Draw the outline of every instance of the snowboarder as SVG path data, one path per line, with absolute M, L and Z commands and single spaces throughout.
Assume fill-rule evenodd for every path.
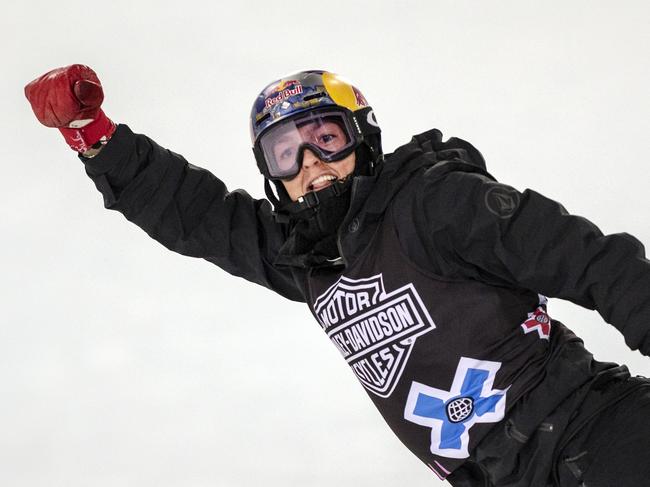
M 456 486 L 645 486 L 650 475 L 650 381 L 630 375 L 626 366 L 595 361 L 577 336 L 547 314 L 547 297 L 559 297 L 597 311 L 622 333 L 629 347 L 650 355 L 650 264 L 639 241 L 627 234 L 604 235 L 589 220 L 568 214 L 561 205 L 532 190 L 519 191 L 495 180 L 488 172 L 480 152 L 467 142 L 453 137 L 445 141 L 436 128 L 418 135 L 389 155 L 382 154 L 380 130 L 375 113 L 359 90 L 341 77 L 325 71 L 301 71 L 271 83 L 256 97 L 250 117 L 253 150 L 269 199 L 257 200 L 242 191 L 229 192 L 219 178 L 121 124 L 116 126 L 102 111 L 103 89 L 95 73 L 87 66 L 73 65 L 48 72 L 27 85 L 24 91 L 40 123 L 59 129 L 72 149 L 76 150 L 109 209 L 118 211 L 172 251 L 205 259 L 236 275 L 271 289 L 289 299 L 307 303 L 322 329 L 341 353 L 392 430 L 435 474 Z

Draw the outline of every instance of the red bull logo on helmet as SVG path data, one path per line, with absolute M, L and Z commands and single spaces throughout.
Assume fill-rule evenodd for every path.
M 355 97 L 356 104 L 360 107 L 365 107 L 369 106 L 367 101 L 363 95 L 356 87 L 352 86 L 352 89 L 354 93 Z
M 303 93 L 303 87 L 299 80 L 287 80 L 279 83 L 274 89 L 271 95 L 265 99 L 265 109 L 268 109 L 292 96 L 298 95 Z

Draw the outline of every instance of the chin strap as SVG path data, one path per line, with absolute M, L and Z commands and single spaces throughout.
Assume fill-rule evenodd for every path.
M 316 212 L 320 203 L 339 196 L 350 189 L 354 177 L 359 175 L 368 176 L 374 175 L 378 167 L 383 163 L 384 157 L 381 151 L 380 137 L 378 133 L 369 137 L 367 141 L 356 149 L 356 163 L 353 173 L 344 179 L 337 180 L 331 185 L 317 192 L 308 192 L 297 200 L 282 204 L 283 201 L 287 201 L 289 198 L 281 184 L 276 184 L 276 192 L 272 187 L 271 182 L 265 178 L 264 186 L 267 197 L 275 209 L 274 214 L 277 223 L 287 223 L 293 220 L 308 218 Z
M 331 185 L 316 192 L 312 191 L 298 198 L 298 200 L 284 205 L 275 212 L 276 220 L 281 223 L 285 223 L 291 220 L 299 219 L 311 216 L 316 211 L 321 203 L 333 198 L 337 197 L 349 190 L 351 186 L 353 178 L 348 176 L 346 179 L 336 181 Z

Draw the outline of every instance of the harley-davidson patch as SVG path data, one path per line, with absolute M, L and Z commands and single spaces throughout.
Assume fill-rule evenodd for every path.
M 318 321 L 329 337 L 345 358 L 361 382 L 368 390 L 381 397 L 389 397 L 398 381 L 417 338 L 436 328 L 412 283 L 387 293 L 384 287 L 383 276 L 379 274 L 370 278 L 358 279 L 341 278 L 316 299 L 314 308 Z

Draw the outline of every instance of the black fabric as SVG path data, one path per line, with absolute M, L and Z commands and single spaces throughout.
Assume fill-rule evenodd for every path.
M 288 237 L 289 225 L 277 223 L 273 217 L 271 206 L 267 200 L 255 200 L 243 190 L 228 192 L 223 182 L 207 171 L 188 163 L 182 156 L 161 147 L 146 136 L 133 134 L 127 126 L 119 124 L 113 137 L 97 156 L 91 159 L 81 158 L 85 165 L 87 173 L 103 196 L 105 208 L 118 211 L 167 248 L 184 255 L 202 258 L 219 266 L 230 273 L 271 289 L 291 300 L 304 301 L 304 297 L 290 272 L 279 269 L 272 264 L 279 249 Z
M 650 379 L 636 377 L 608 389 L 608 395 L 618 395 L 608 403 L 603 404 L 598 391 L 593 392 L 594 398 L 588 397 L 585 401 L 591 410 L 597 405 L 602 407 L 593 411 L 591 415 L 585 418 L 585 424 L 575 432 L 575 436 L 571 436 L 557 456 L 553 481 L 564 487 L 636 487 L 648 485 L 650 481 L 650 420 Z M 585 414 L 581 414 L 575 419 L 579 422 Z
M 602 317 L 621 331 L 629 347 L 650 354 L 649 324 L 650 320 L 650 264 L 644 255 L 644 249 L 638 240 L 627 234 L 603 235 L 595 225 L 582 217 L 571 215 L 559 204 L 532 190 L 521 192 L 480 175 L 455 172 L 445 177 L 443 184 L 424 180 L 413 189 L 415 197 L 404 196 L 405 222 L 411 219 L 414 224 L 403 224 L 400 230 L 415 259 L 424 264 L 435 265 L 440 272 L 481 280 L 495 285 L 518 286 L 533 289 L 542 294 L 569 300 L 586 308 L 598 310 Z M 506 215 L 498 215 L 498 209 L 488 207 L 486 201 L 492 195 L 503 195 L 517 205 Z M 423 240 L 429 245 L 415 247 L 412 243 Z
M 231 273 L 267 287 L 292 300 L 307 301 L 309 284 L 320 288 L 343 277 L 363 255 L 368 258 L 374 237 L 387 229 L 388 213 L 395 238 L 391 253 L 374 265 L 397 283 L 406 264 L 424 274 L 482 289 L 481 293 L 508 296 L 493 302 L 490 311 L 497 321 L 511 319 L 510 337 L 519 329 L 523 299 L 530 301 L 537 293 L 563 298 L 598 312 L 622 333 L 629 347 L 650 355 L 650 266 L 641 243 L 628 234 L 603 235 L 592 222 L 568 213 L 561 205 L 533 191 L 519 191 L 496 181 L 487 171 L 482 156 L 471 144 L 456 138 L 444 141 L 438 129 L 425 132 L 387 156 L 374 175 L 356 175 L 352 182 L 349 206 L 335 234 L 319 240 L 318 235 L 275 220 L 269 202 L 254 199 L 241 190 L 228 192 L 224 184 L 208 171 L 187 163 L 183 157 L 120 125 L 113 137 L 96 158 L 83 160 L 88 174 L 103 195 L 105 207 L 119 211 L 168 248 L 185 255 L 203 258 Z M 545 452 L 556 452 L 561 437 L 575 428 L 574 411 L 584 411 L 585 397 L 597 390 L 596 385 L 626 374 L 613 364 L 596 363 L 577 338 L 555 321 L 547 346 L 541 337 L 531 348 L 514 347 L 524 355 L 508 357 L 506 348 L 491 333 L 492 321 L 481 321 L 482 313 L 470 313 L 477 323 L 455 325 L 461 338 L 487 344 L 483 356 L 499 356 L 507 378 L 497 377 L 497 384 L 513 384 L 506 418 L 488 431 L 482 427 L 480 443 L 473 442 L 468 459 L 449 478 L 457 482 L 483 474 L 502 485 L 523 486 L 530 470 L 522 469 L 517 459 L 540 460 L 550 472 L 553 462 Z M 441 364 L 435 355 L 428 366 L 419 354 L 417 375 L 423 382 L 447 384 L 459 353 L 449 353 L 449 363 Z M 555 435 L 550 443 L 541 433 L 549 418 L 553 418 Z M 528 364 L 520 378 L 513 374 L 516 363 L 528 357 Z M 427 454 L 419 443 L 413 451 L 424 460 Z M 437 328 L 453 320 L 453 313 L 447 313 Z M 474 303 L 476 311 L 488 305 L 489 301 Z M 412 429 L 412 435 L 422 435 L 426 428 Z M 455 349 L 451 337 L 448 343 L 434 344 Z M 396 422 L 398 408 L 387 413 Z M 473 296 L 450 295 L 452 301 Z M 526 335 L 515 340 L 531 340 L 535 334 Z M 449 471 L 460 462 L 448 462 Z M 326 281 L 312 280 L 327 275 Z M 424 281 L 418 286 L 430 289 Z M 471 354 L 482 354 L 473 347 Z
M 564 477 L 560 481 L 560 474 L 563 470 L 564 460 L 571 457 L 565 453 L 566 444 L 597 416 L 638 388 L 638 380 L 630 378 L 626 367 L 592 362 L 600 371 L 594 370 L 589 382 L 578 386 L 544 417 L 530 418 L 541 411 L 537 404 L 540 397 L 552 394 L 553 383 L 549 381 L 532 391 L 525 402 L 520 402 L 506 419 L 491 431 L 472 453 L 469 462 L 481 466 L 482 478 L 487 487 L 562 487 L 575 485 Z M 464 465 L 447 479 L 456 487 L 473 487 L 476 481 L 467 479 Z M 576 367 L 572 356 L 567 355 L 567 360 L 560 362 L 561 367 L 555 367 L 553 382 L 559 373 L 564 375 L 568 368 Z M 642 448 L 647 439 L 636 444 Z M 475 475 L 475 469 L 470 469 L 470 474 Z
M 327 260 L 336 259 L 339 255 L 336 238 L 337 231 L 349 209 L 351 198 L 351 189 L 349 183 L 343 192 L 324 200 L 322 198 L 317 207 L 304 211 L 309 214 L 302 218 L 296 214 L 297 220 L 293 221 L 293 233 L 295 237 L 295 245 L 294 250 L 296 254 L 313 254 L 325 257 Z
M 463 448 L 445 448 L 448 452 L 433 452 L 430 430 L 404 417 L 414 383 L 446 392 L 456 382 L 460 364 L 470 361 L 477 370 L 497 369 L 491 389 L 505 391 L 501 404 L 507 419 L 516 424 L 520 435 L 530 435 L 547 416 L 578 389 L 602 376 L 614 374 L 615 364 L 596 363 L 576 336 L 555 320 L 551 325 L 551 339 L 523 331 L 521 325 L 539 304 L 539 296 L 530 290 L 491 286 L 475 280 L 445 278 L 414 264 L 402 250 L 395 228 L 397 204 L 393 204 L 386 213 L 368 247 L 343 269 L 313 268 L 307 279 L 309 289 L 308 302 L 315 317 L 334 344 L 339 348 L 389 426 L 406 446 L 441 477 L 462 465 L 469 456 L 452 457 Z M 390 313 L 390 296 L 406 288 L 411 297 L 403 302 L 405 311 L 420 328 L 409 337 L 410 344 L 390 339 L 390 331 L 383 332 L 383 337 L 353 337 L 373 328 L 367 317 Z M 354 300 L 357 292 L 362 292 L 371 284 L 382 289 L 375 302 L 351 313 L 346 311 L 340 300 Z M 495 420 L 474 424 L 469 430 L 467 447 L 471 452 L 494 427 Z M 416 317 L 421 311 L 415 302 L 421 303 L 435 328 L 427 330 L 427 318 L 420 316 L 421 324 Z M 515 442 L 508 457 L 513 457 L 522 446 Z M 488 440 L 489 444 L 498 445 L 497 453 L 503 453 L 501 441 Z M 400 358 L 408 355 L 408 364 L 398 365 Z M 392 368 L 377 365 L 378 356 Z M 517 405 L 521 403 L 528 404 L 524 412 Z M 338 301 L 330 301 L 332 295 L 339 296 Z M 478 463 L 487 464 L 482 456 Z
M 576 390 L 529 435 L 521 433 L 512 419 L 508 419 L 495 428 L 464 465 L 446 479 L 455 487 L 637 487 L 647 485 L 650 474 L 650 422 L 646 421 L 650 413 L 650 380 L 642 377 L 629 377 L 624 367 L 619 367 L 605 374 L 600 374 L 598 379 Z

